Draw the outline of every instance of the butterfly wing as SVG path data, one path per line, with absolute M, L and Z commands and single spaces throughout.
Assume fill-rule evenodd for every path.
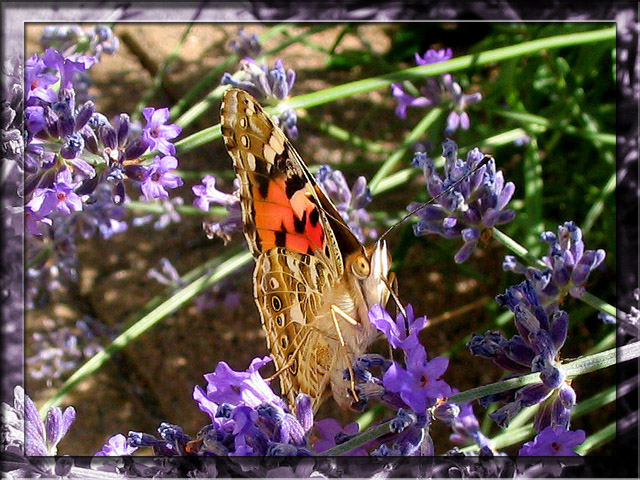
M 245 236 L 256 261 L 254 276 L 254 293 L 271 353 L 278 371 L 286 367 L 280 375 L 282 390 L 292 405 L 298 392 L 308 393 L 313 399 L 315 409 L 320 404 L 329 381 L 329 373 L 336 366 L 338 345 L 334 327 L 328 324 L 327 295 L 340 281 L 344 274 L 344 256 L 362 247 L 331 202 L 321 190 L 284 134 L 251 95 L 241 90 L 231 89 L 225 93 L 221 110 L 221 126 L 225 145 L 234 162 L 234 168 L 241 183 L 240 192 Z
M 254 276 L 254 294 L 261 316 L 269 348 L 277 370 L 284 369 L 280 374 L 282 395 L 286 396 L 290 405 L 294 405 L 296 395 L 301 392 L 308 394 L 312 399 L 314 410 L 322 402 L 331 371 L 336 367 L 338 342 L 333 332 L 327 331 L 326 322 L 319 321 L 326 296 L 335 283 L 335 278 L 323 261 L 313 256 L 277 247 L 258 256 Z
M 327 218 L 328 214 L 335 215 L 341 220 L 337 210 L 318 188 L 299 156 L 282 131 L 271 119 L 251 95 L 239 89 L 230 89 L 225 94 L 221 110 L 221 126 L 225 145 L 233 160 L 236 173 L 241 182 L 240 196 L 242 205 L 244 230 L 250 248 L 255 257 L 270 249 L 279 247 L 314 256 L 323 261 L 339 275 L 343 274 L 343 260 L 337 240 Z

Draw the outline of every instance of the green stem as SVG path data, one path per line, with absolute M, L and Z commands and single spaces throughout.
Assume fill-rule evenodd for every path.
M 387 177 L 389 173 L 405 155 L 408 149 L 417 142 L 431 125 L 442 115 L 443 111 L 440 107 L 435 107 L 428 112 L 412 130 L 406 138 L 403 143 L 383 164 L 368 184 L 372 195 L 378 193 L 379 186 L 383 179 Z
M 580 375 L 608 367 L 616 363 L 621 363 L 631 359 L 640 357 L 640 342 L 636 342 L 617 349 L 613 348 L 600 353 L 589 355 L 567 363 L 562 364 L 562 369 L 568 379 L 574 378 Z M 448 401 L 458 404 L 465 403 L 480 398 L 484 396 L 518 388 L 534 383 L 540 382 L 540 373 L 533 373 L 475 388 L 462 392 L 456 394 L 448 398 Z
M 599 142 L 603 145 L 612 146 L 616 145 L 616 134 L 596 132 L 589 132 L 571 125 L 566 125 L 552 121 L 544 117 L 524 112 L 518 112 L 499 110 L 492 110 L 492 113 L 524 123 L 526 123 L 529 127 L 533 126 L 538 127 L 536 131 L 541 132 L 550 128 L 557 129 L 566 133 L 580 136 L 580 137 Z
M 277 115 L 288 109 L 304 109 L 360 94 L 387 87 L 392 83 L 410 79 L 419 79 L 462 70 L 472 67 L 477 67 L 526 55 L 539 53 L 544 49 L 551 49 L 578 45 L 615 39 L 615 25 L 604 29 L 565 35 L 554 36 L 522 43 L 517 45 L 500 48 L 476 54 L 463 56 L 435 64 L 419 66 L 344 84 L 334 87 L 294 97 L 280 103 L 276 108 L 266 108 L 270 113 Z M 184 153 L 203 144 L 215 140 L 221 136 L 220 125 L 217 124 L 174 143 L 180 153 Z M 204 108 L 209 108 L 209 102 Z M 181 125 L 187 123 L 182 120 Z
M 334 447 L 320 454 L 322 456 L 337 456 L 345 454 L 357 448 L 390 432 L 391 432 L 390 425 L 393 420 L 388 421 L 367 430 L 349 440 Z
M 222 206 L 212 206 L 207 213 L 196 207 L 188 205 L 175 206 L 175 210 L 181 214 L 192 215 L 201 215 L 199 216 L 211 215 L 223 217 L 227 215 L 228 213 L 227 209 Z M 124 205 L 128 209 L 146 213 L 161 214 L 165 212 L 166 210 L 161 203 L 131 200 Z

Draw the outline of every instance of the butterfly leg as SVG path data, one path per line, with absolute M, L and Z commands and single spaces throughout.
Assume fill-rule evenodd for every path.
M 337 333 L 339 338 L 341 348 L 346 358 L 349 359 L 345 341 L 338 323 L 337 314 L 352 325 L 358 325 L 358 322 L 336 305 L 331 305 L 331 316 Z M 355 401 L 358 402 L 359 398 L 356 391 L 355 379 L 355 375 L 350 361 L 348 361 L 347 366 L 350 377 L 350 387 Z

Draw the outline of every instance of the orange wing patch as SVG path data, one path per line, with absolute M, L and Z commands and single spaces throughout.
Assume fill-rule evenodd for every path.
M 251 190 L 253 198 L 254 220 L 260 243 L 261 252 L 276 247 L 284 247 L 305 254 L 311 254 L 316 251 L 322 251 L 325 247 L 325 235 L 320 221 L 318 208 L 312 200 L 313 197 L 306 192 L 311 187 L 305 184 L 304 189 L 292 190 L 284 177 L 277 177 L 269 180 L 267 190 L 257 185 L 252 186 Z

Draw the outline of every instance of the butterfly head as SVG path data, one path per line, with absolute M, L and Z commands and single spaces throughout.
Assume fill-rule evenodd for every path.
M 390 279 L 390 274 L 389 272 L 391 261 L 390 255 L 387 248 L 386 242 L 380 241 L 368 247 L 365 247 L 360 251 L 351 255 L 347 262 L 347 267 L 350 273 L 359 287 L 366 303 L 369 307 L 375 304 L 385 304 L 389 296 L 388 284 Z

